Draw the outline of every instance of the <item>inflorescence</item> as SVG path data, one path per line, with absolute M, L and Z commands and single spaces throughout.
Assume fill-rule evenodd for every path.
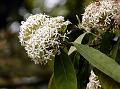
M 22 25 L 20 26 L 19 39 L 22 46 L 24 46 L 27 53 L 30 58 L 32 58 L 33 61 L 38 64 L 39 63 L 47 63 L 47 61 L 53 59 L 51 58 L 55 58 L 54 57 L 57 52 L 59 48 L 60 42 L 60 37 L 63 36 L 59 33 L 60 29 L 64 29 L 62 28 L 68 25 L 68 22 L 66 21 L 64 21 L 64 17 L 60 16 L 55 17 L 51 17 L 47 15 L 39 14 L 35 14 L 37 15 L 31 15 L 31 16 L 27 18 L 25 22 L 23 20 L 21 23 Z
M 111 24 L 117 12 L 119 11 L 120 7 L 116 0 L 112 1 L 114 0 L 101 0 L 98 2 L 94 2 L 87 6 L 85 10 L 85 13 L 83 14 L 82 21 L 82 27 L 87 31 L 91 31 L 91 29 L 97 29 L 102 28 L 102 30 L 103 30 Z

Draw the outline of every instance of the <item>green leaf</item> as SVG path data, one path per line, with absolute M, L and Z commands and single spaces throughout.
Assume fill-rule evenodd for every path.
M 107 56 L 99 51 L 91 47 L 85 45 L 74 43 L 73 43 L 79 53 L 88 61 L 95 67 L 104 73 L 112 78 L 116 81 L 120 83 L 120 65 L 111 58 Z
M 115 59 L 115 61 L 118 53 L 119 47 L 119 45 L 115 45 L 111 51 L 110 54 L 111 58 Z
M 49 82 L 48 87 L 48 89 L 57 89 L 56 86 L 54 76 L 54 74 L 52 74 L 52 75 Z
M 70 59 L 73 59 L 74 68 L 77 69 L 79 68 L 79 63 L 81 59 L 80 56 L 81 56 L 78 52 L 74 52 L 76 53 L 72 56 L 74 57 Z M 71 55 L 70 56 L 71 58 Z
M 54 71 L 54 76 L 57 89 L 77 89 L 77 80 L 74 68 L 72 63 L 70 59 L 66 53 L 62 50 L 61 50 L 60 54 L 55 56 Z
M 118 64 L 120 64 L 120 46 L 117 53 L 116 59 L 115 59 Z
M 111 42 L 113 38 L 113 33 L 106 31 L 108 32 L 105 32 L 102 38 L 102 41 L 100 46 L 100 50 L 101 52 L 106 54 L 107 55 L 108 55 L 112 46 Z
M 76 17 L 78 21 L 78 27 L 80 30 L 81 26 L 80 20 L 77 14 Z
M 115 81 L 111 78 L 103 73 L 97 69 L 94 69 L 95 74 L 97 75 L 100 82 L 100 84 L 102 88 L 100 89 L 120 89 L 120 84 Z
M 88 32 L 84 33 L 77 38 L 74 42 L 79 43 L 77 44 L 81 44 L 81 43 L 84 37 Z M 75 50 L 76 52 L 76 48 L 73 46 L 71 46 L 69 50 L 68 55 L 72 54 Z
M 86 89 L 86 88 L 90 74 L 90 66 L 88 62 L 88 61 L 83 59 L 83 60 L 84 61 L 80 60 L 79 69 L 77 74 L 78 84 L 78 89 Z
M 52 72 L 54 71 L 54 59 L 50 60 L 48 60 L 48 64 Z
M 120 38 L 117 43 L 113 46 L 113 48 L 110 53 L 110 57 L 114 59 L 114 60 L 120 64 Z

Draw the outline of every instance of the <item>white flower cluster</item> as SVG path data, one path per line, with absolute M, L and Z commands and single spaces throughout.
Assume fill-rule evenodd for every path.
M 101 89 L 100 81 L 98 80 L 98 76 L 95 75 L 93 71 L 91 71 L 91 74 L 89 78 L 89 83 L 87 85 L 86 89 Z
M 101 0 L 98 2 L 94 2 L 87 6 L 85 10 L 85 13 L 83 14 L 82 21 L 82 27 L 87 31 L 89 31 L 93 28 L 103 28 L 108 26 L 111 22 L 115 15 L 119 9 L 120 6 L 119 5 L 117 2 L 118 1 L 113 0 L 115 1 L 111 0 Z
M 20 25 L 19 39 L 21 43 L 22 46 L 25 46 L 25 50 L 26 50 L 29 57 L 33 59 L 32 60 L 36 63 L 45 63 L 50 59 L 54 57 L 58 50 L 60 44 L 60 40 L 61 34 L 60 35 L 59 30 L 63 28 L 63 27 L 68 25 L 68 22 L 66 21 L 64 21 L 64 17 L 60 16 L 56 17 L 51 17 L 47 15 L 39 14 L 35 14 L 37 15 L 33 15 L 28 18 L 24 23 L 23 21 L 21 27 Z

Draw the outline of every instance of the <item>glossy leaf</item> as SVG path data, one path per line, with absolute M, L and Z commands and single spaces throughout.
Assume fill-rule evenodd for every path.
M 79 53 L 88 61 L 90 62 L 88 63 L 90 63 L 95 67 L 112 78 L 116 81 L 120 83 L 120 65 L 111 58 L 107 56 L 99 51 L 91 47 L 85 45 L 74 43 L 73 43 Z
M 62 50 L 61 51 L 59 55 L 56 55 L 55 59 L 54 68 L 54 76 L 57 89 L 77 89 L 77 80 L 74 68 L 72 63 L 67 54 Z

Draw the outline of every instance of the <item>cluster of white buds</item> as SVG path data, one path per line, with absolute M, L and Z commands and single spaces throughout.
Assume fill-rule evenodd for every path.
M 39 14 L 35 14 L 37 15 L 32 15 L 29 17 L 27 19 L 24 23 L 24 20 L 21 24 L 23 25 L 20 26 L 19 39 L 21 43 L 22 46 L 24 46 L 27 53 L 30 58 L 32 58 L 33 61 L 38 64 L 39 63 L 47 63 L 47 61 L 53 59 L 51 58 L 55 58 L 54 57 L 57 52 L 59 48 L 60 42 L 60 38 L 62 35 L 58 32 L 62 29 L 68 25 L 68 21 L 64 21 L 64 17 L 60 16 L 56 17 L 51 17 L 47 15 Z
M 109 26 L 114 18 L 114 17 L 116 14 L 120 9 L 119 3 L 115 0 L 99 0 L 99 1 L 91 3 L 91 4 L 86 7 L 85 12 L 83 15 L 82 20 L 82 27 L 87 31 L 91 31 L 91 29 L 98 28 L 105 28 Z
M 98 80 L 98 76 L 95 75 L 93 71 L 91 71 L 91 74 L 89 78 L 89 83 L 87 85 L 86 89 L 101 89 L 100 81 Z

